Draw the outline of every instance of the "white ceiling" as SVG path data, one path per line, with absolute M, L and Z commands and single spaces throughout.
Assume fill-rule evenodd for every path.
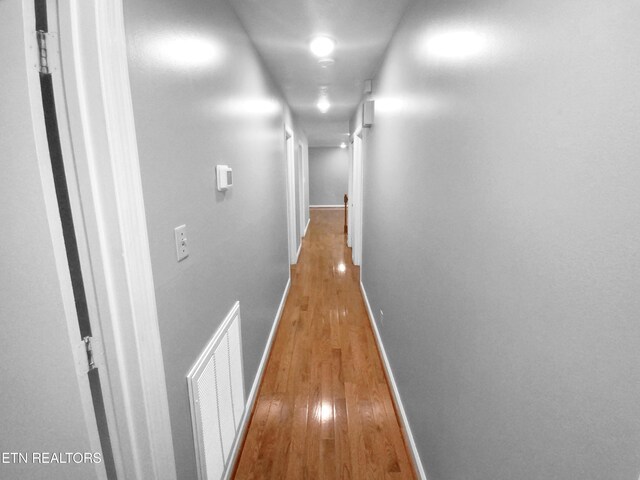
M 362 96 L 364 80 L 372 78 L 376 72 L 385 50 L 398 23 L 411 0 L 230 0 L 242 22 L 275 79 L 279 84 L 290 106 L 307 134 L 310 146 L 336 146 L 348 137 L 348 124 Z M 336 61 L 333 66 L 322 68 L 309 50 L 309 42 L 316 34 L 324 34 L 336 40 L 336 49 L 331 56 Z M 321 86 L 328 86 L 328 94 L 332 108 L 325 114 L 320 113 L 316 106 Z

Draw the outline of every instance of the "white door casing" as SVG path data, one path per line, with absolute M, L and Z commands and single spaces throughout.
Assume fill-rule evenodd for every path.
M 352 247 L 353 229 L 353 163 L 354 147 L 354 143 L 352 140 L 349 145 L 348 175 L 348 208 L 347 212 L 348 216 L 347 243 L 347 247 Z
M 103 463 L 86 463 L 59 466 L 52 471 L 52 466 L 34 460 L 33 454 L 46 451 L 102 453 L 87 373 L 88 364 L 81 337 L 52 169 L 38 67 L 39 61 L 34 2 L 27 0 L 0 1 L 0 59 L 4 68 L 0 72 L 0 124 L 2 128 L 0 147 L 3 153 L 3 176 L 0 182 L 0 218 L 10 230 L 3 242 L 6 254 L 2 263 L 3 278 L 0 284 L 0 301 L 2 305 L 0 352 L 0 384 L 3 390 L 0 413 L 0 452 L 21 452 L 28 461 L 13 461 L 0 466 L 3 478 L 107 478 Z M 60 69 L 54 60 L 50 70 Z
M 122 0 L 104 2 L 70 0 L 59 3 L 60 45 L 68 119 L 87 244 L 96 305 L 95 317 L 103 336 L 104 362 L 109 381 L 105 400 L 110 406 L 107 412 L 118 477 L 143 480 L 148 478 L 176 480 L 176 473 L 167 396 L 153 282 L 129 80 Z
M 305 187 L 306 175 L 304 169 L 303 147 L 302 142 L 298 142 L 297 150 L 298 152 L 296 164 L 298 188 L 299 194 L 299 213 L 298 217 L 299 227 L 299 240 L 301 244 L 304 236 L 305 224 L 305 218 L 306 218 L 304 209 L 305 201 Z
M 286 170 L 287 216 L 289 256 L 289 262 L 291 265 L 296 264 L 297 260 L 296 212 L 295 195 L 295 188 L 296 184 L 295 173 L 295 148 L 293 132 L 289 127 L 285 127 L 285 152 Z
M 354 265 L 361 266 L 362 260 L 362 243 L 363 209 L 363 147 L 362 130 L 358 130 L 354 135 L 351 176 L 351 193 L 352 197 L 350 203 L 352 210 L 352 228 L 353 232 L 351 235 L 352 257 Z

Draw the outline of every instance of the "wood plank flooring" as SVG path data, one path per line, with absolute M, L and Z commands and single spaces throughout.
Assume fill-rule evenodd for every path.
M 312 209 L 309 230 L 304 240 L 299 262 L 292 270 L 292 284 L 236 468 L 234 479 L 416 479 L 411 463 L 359 287 L 359 268 L 353 265 L 343 229 L 343 209 Z

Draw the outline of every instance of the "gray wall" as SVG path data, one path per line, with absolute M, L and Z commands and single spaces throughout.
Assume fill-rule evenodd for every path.
M 309 147 L 309 199 L 310 205 L 343 205 L 343 195 L 347 192 L 348 170 L 349 154 L 347 149 L 342 149 L 338 147 Z
M 32 452 L 93 452 L 82 407 L 79 383 L 72 351 L 65 307 L 73 314 L 73 298 L 62 293 L 70 293 L 70 284 L 49 159 L 46 155 L 46 140 L 37 73 L 27 61 L 23 23 L 23 2 L 16 0 L 0 1 L 0 86 L 0 148 L 3 170 L 0 176 L 0 220 L 6 229 L 0 263 L 0 452 L 20 452 L 28 455 L 28 463 L 4 464 L 0 459 L 0 479 L 84 479 L 96 477 L 95 470 L 91 464 L 32 464 Z M 35 17 L 30 6 L 24 15 L 33 25 Z M 34 121 L 41 140 L 39 153 L 34 133 Z M 30 104 L 31 93 L 35 107 L 33 113 Z M 34 82 L 29 90 L 28 74 Z M 80 342 L 78 331 L 73 340 Z M 65 306 L 64 298 L 72 300 Z
M 222 0 L 190 0 L 179 2 L 168 0 L 138 0 L 124 3 L 133 100 L 150 245 L 178 476 L 182 479 L 197 479 L 185 374 L 236 300 L 241 304 L 245 384 L 249 392 L 288 277 L 284 132 L 285 113 L 281 98 L 230 6 Z M 176 262 L 172 229 L 186 223 L 191 256 L 180 263 Z M 215 190 L 214 166 L 219 163 L 231 165 L 234 172 L 234 187 L 224 194 Z M 299 131 L 294 131 L 295 139 L 305 138 Z M 186 47 L 184 52 L 176 51 L 181 44 Z
M 374 83 L 376 121 L 366 142 L 363 281 L 375 312 L 385 311 L 382 334 L 429 480 L 601 480 L 636 480 L 640 471 L 640 207 L 640 28 L 640 8 L 637 1 L 493 0 L 482 2 L 436 0 L 416 3 L 403 20 Z M 474 57 L 457 50 L 457 58 L 436 55 L 443 42 L 432 36 L 454 28 L 471 28 L 488 42 L 485 53 Z

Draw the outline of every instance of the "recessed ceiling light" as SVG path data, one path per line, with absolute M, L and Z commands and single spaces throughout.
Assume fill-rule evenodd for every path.
M 347 148 L 346 147 L 346 143 L 344 142 L 343 142 L 340 144 L 340 148 L 343 149 Z
M 321 96 L 316 105 L 320 112 L 325 113 L 328 111 L 331 105 L 327 97 L 325 96 Z
M 318 36 L 313 39 L 310 44 L 310 48 L 312 53 L 318 57 L 326 57 L 332 53 L 335 47 L 335 41 L 328 37 L 324 36 Z

